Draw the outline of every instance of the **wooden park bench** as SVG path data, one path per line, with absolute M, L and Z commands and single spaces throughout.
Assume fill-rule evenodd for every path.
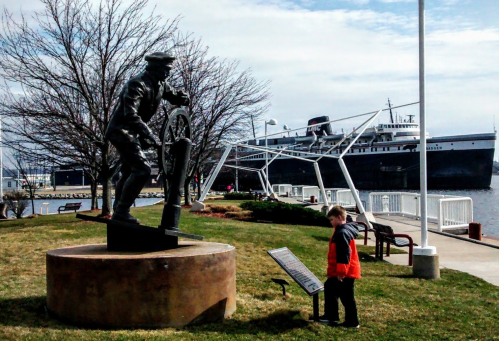
M 61 211 L 74 211 L 76 211 L 75 212 L 81 208 L 82 203 L 80 202 L 78 203 L 67 203 L 63 206 L 61 206 L 58 208 L 58 212 L 60 215 Z
M 409 247 L 409 260 L 408 265 L 412 266 L 413 251 L 413 247 L 417 246 L 409 235 L 403 234 L 394 234 L 393 230 L 390 226 L 377 223 L 373 222 L 370 222 L 374 229 L 376 238 L 376 242 L 375 257 L 383 261 L 383 244 L 386 243 L 386 256 L 390 256 L 390 245 L 394 245 L 398 247 Z

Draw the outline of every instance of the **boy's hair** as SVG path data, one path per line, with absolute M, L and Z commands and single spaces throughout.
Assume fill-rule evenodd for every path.
M 329 211 L 327 215 L 328 218 L 341 216 L 345 221 L 346 217 L 346 211 L 342 206 L 336 205 L 338 206 L 333 206 Z

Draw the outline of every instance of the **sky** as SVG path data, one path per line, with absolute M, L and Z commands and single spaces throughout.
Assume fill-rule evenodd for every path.
M 304 127 L 310 118 L 326 115 L 332 120 L 386 108 L 387 98 L 394 106 L 419 101 L 418 26 L 418 0 L 164 0 L 157 2 L 150 0 L 150 8 L 167 18 L 181 16 L 180 29 L 202 39 L 212 55 L 239 61 L 241 70 L 250 68 L 257 79 L 263 81 L 270 80 L 271 106 L 265 118 L 276 118 L 280 124 L 268 127 L 270 132 L 281 131 L 284 124 L 292 128 Z M 431 136 L 440 136 L 494 132 L 495 120 L 499 123 L 499 0 L 426 0 L 426 96 L 427 130 Z M 37 0 L 23 0 L 21 4 L 1 0 L 10 11 L 19 12 L 20 6 L 24 11 L 39 8 L 40 4 Z M 333 130 L 349 130 L 360 124 L 360 120 L 351 119 L 334 125 Z M 395 112 L 403 118 L 410 113 L 419 116 L 419 107 L 415 105 Z M 375 123 L 388 122 L 389 116 L 385 111 Z M 263 135 L 263 124 L 258 131 Z

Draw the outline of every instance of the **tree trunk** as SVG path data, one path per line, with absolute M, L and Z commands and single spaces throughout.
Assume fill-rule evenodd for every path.
M 191 202 L 190 183 L 192 179 L 192 177 L 186 177 L 184 184 L 184 204 L 189 206 L 192 204 Z
M 198 182 L 197 183 L 197 199 L 199 199 L 200 198 L 202 193 L 201 186 L 201 176 L 202 172 L 199 172 L 197 175 Z
M 97 180 L 92 178 L 90 186 L 91 194 L 91 210 L 97 210 L 98 208 L 98 203 L 97 190 L 98 184 Z
M 32 206 L 32 212 L 33 216 L 35 214 L 34 201 L 34 194 L 32 193 L 30 193 L 30 197 Z
M 100 173 L 102 181 L 102 209 L 101 216 L 107 216 L 113 214 L 112 207 L 112 175 L 114 175 L 110 172 L 109 165 L 109 142 L 106 142 L 104 148 L 102 148 L 102 156 L 101 173 Z

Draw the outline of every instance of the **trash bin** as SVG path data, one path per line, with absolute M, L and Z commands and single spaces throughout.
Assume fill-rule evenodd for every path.
M 315 196 L 311 195 L 313 196 L 310 196 L 310 201 L 311 203 L 315 203 L 316 201 Z
M 481 225 L 480 223 L 472 222 L 469 225 L 469 231 L 468 229 L 470 239 L 481 240 L 482 233 L 481 232 Z

